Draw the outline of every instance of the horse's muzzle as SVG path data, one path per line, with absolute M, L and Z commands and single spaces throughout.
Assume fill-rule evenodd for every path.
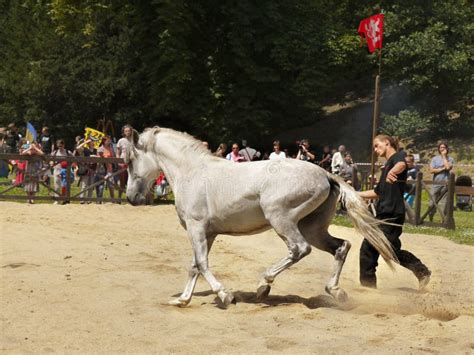
M 136 206 L 144 205 L 146 201 L 146 198 L 143 196 L 139 194 L 137 194 L 133 197 L 135 198 L 130 198 L 127 194 L 127 200 L 131 205 Z

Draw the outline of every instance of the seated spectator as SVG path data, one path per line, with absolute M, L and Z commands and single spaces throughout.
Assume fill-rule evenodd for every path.
M 226 159 L 233 162 L 238 163 L 245 161 L 245 159 L 240 155 L 239 150 L 239 145 L 236 143 L 235 142 L 232 146 L 232 150 L 231 152 L 227 154 Z
M 274 151 L 270 154 L 269 159 L 269 160 L 273 160 L 286 159 L 286 155 L 280 148 L 280 141 L 276 140 L 273 143 L 273 149 Z

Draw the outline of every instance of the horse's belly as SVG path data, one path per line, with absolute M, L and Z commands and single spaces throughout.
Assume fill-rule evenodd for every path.
M 253 208 L 248 208 L 244 210 L 235 209 L 221 218 L 217 217 L 211 220 L 211 228 L 213 232 L 221 234 L 243 235 L 259 233 L 269 228 L 268 222 L 265 218 L 261 209 L 258 205 Z

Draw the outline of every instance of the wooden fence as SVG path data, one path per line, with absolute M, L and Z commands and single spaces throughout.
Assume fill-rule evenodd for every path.
M 39 184 L 47 188 L 51 195 L 49 196 L 34 196 L 33 200 L 72 201 L 118 202 L 126 202 L 126 199 L 110 198 L 84 197 L 86 192 L 101 184 L 106 183 L 106 178 L 99 179 L 99 180 L 76 193 L 72 194 L 71 189 L 71 168 L 80 164 L 116 164 L 123 163 L 123 159 L 117 158 L 83 157 L 65 156 L 34 156 L 15 154 L 0 154 L 0 160 L 10 161 L 14 160 L 25 161 L 39 161 L 43 162 L 43 167 L 37 172 L 37 176 Z M 455 173 L 450 173 L 448 182 L 442 183 L 435 183 L 432 181 L 423 181 L 423 174 L 419 172 L 415 181 L 407 181 L 408 184 L 415 184 L 415 199 L 413 208 L 406 202 L 407 217 L 407 221 L 414 225 L 427 225 L 438 226 L 451 229 L 455 229 L 455 223 L 453 215 L 455 198 L 455 194 L 474 196 L 474 187 L 455 186 Z M 63 161 L 67 161 L 66 176 L 66 194 L 61 197 L 61 192 L 56 190 L 45 183 L 41 176 L 54 165 L 58 164 Z M 358 166 L 353 172 L 353 186 L 358 190 L 366 190 L 370 188 L 370 166 Z M 0 199 L 27 200 L 29 196 L 15 194 L 8 195 L 6 193 L 19 186 L 8 184 L 6 188 L 0 191 Z M 423 191 L 427 191 L 429 197 L 433 202 L 433 206 L 422 213 L 422 204 L 421 197 Z M 446 186 L 441 195 L 435 200 L 429 188 L 434 185 L 439 185 Z M 441 215 L 441 223 L 434 223 L 426 220 L 433 208 Z M 115 182 L 114 177 L 121 174 L 126 169 L 119 169 L 110 174 L 107 178 L 112 180 L 117 192 L 120 191 L 120 187 Z M 446 209 L 441 208 L 440 202 L 446 195 Z
M 50 192 L 50 196 L 40 196 L 34 195 L 31 199 L 36 200 L 69 201 L 119 202 L 126 202 L 125 199 L 113 198 L 84 197 L 87 191 L 94 189 L 97 185 L 107 184 L 107 180 L 113 183 L 117 192 L 125 193 L 116 182 L 114 178 L 127 169 L 119 169 L 110 174 L 106 177 L 101 178 L 97 181 L 76 193 L 72 194 L 71 185 L 75 182 L 71 179 L 73 166 L 77 166 L 80 164 L 116 164 L 123 163 L 123 159 L 118 158 L 85 157 L 67 156 L 53 156 L 49 155 L 41 156 L 33 155 L 7 154 L 0 154 L 0 155 L 0 160 L 9 161 L 25 161 L 42 162 L 42 166 L 34 174 L 34 176 L 25 176 L 25 177 L 34 179 L 39 185 L 44 187 Z M 66 194 L 64 195 L 46 183 L 45 178 L 49 175 L 48 172 L 54 166 L 64 161 L 67 162 L 66 173 Z M 19 185 L 12 184 L 0 192 L 0 200 L 26 200 L 31 198 L 26 195 L 10 194 L 6 193 L 14 189 Z

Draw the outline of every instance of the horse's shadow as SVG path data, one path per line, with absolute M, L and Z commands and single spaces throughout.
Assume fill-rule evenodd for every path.
M 263 300 L 257 300 L 257 296 L 256 292 L 234 291 L 233 294 L 237 303 L 256 304 L 261 304 L 265 307 L 269 307 L 286 306 L 294 304 L 301 304 L 310 309 L 325 308 L 329 308 L 345 310 L 355 307 L 350 301 L 343 303 L 336 301 L 333 297 L 324 294 L 318 295 L 314 297 L 306 298 L 296 295 L 269 295 Z M 210 290 L 197 292 L 192 295 L 198 297 L 206 297 L 214 293 Z M 180 295 L 176 294 L 175 297 Z

